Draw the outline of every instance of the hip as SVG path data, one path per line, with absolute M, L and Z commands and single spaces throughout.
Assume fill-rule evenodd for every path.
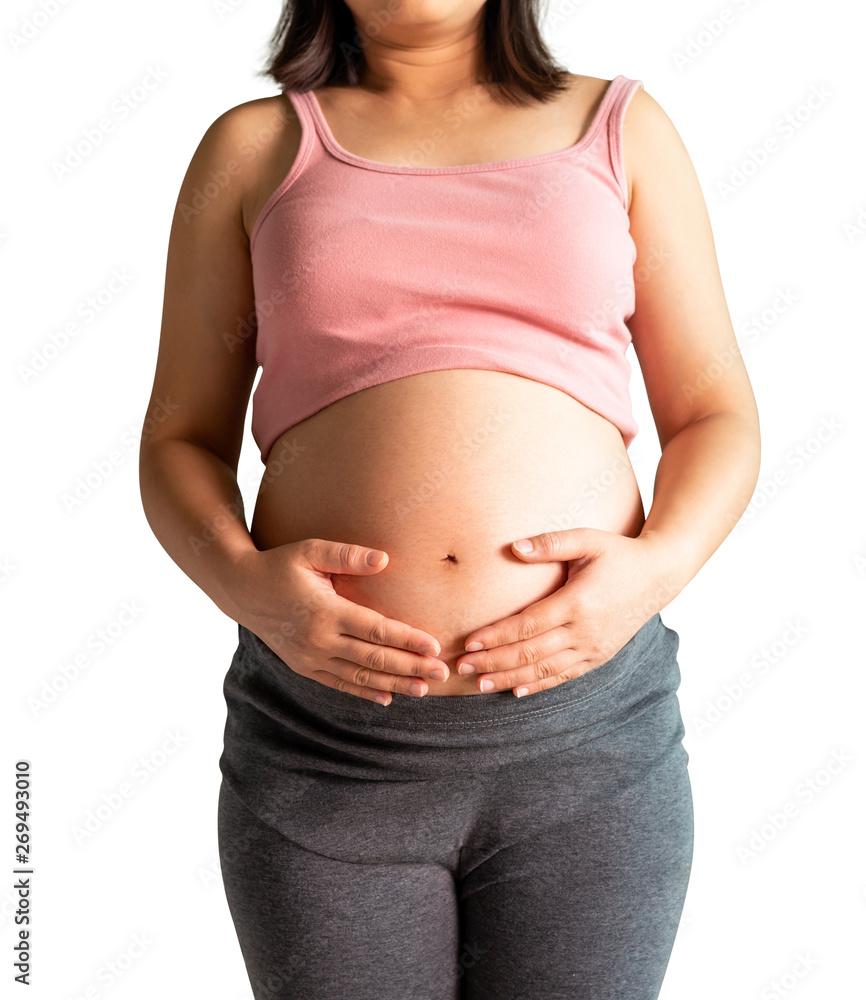
M 656 614 L 608 661 L 582 675 L 518 700 L 509 690 L 474 696 L 409 696 L 395 693 L 388 707 L 330 688 L 294 671 L 256 635 L 239 624 L 239 642 L 223 685 L 227 708 L 226 741 L 230 756 L 241 766 L 245 756 L 259 767 L 266 765 L 275 770 L 303 768 L 366 779 L 405 780 L 460 776 L 474 769 L 488 770 L 548 759 L 550 755 L 579 748 L 643 716 L 665 716 L 667 722 L 680 720 L 676 694 L 681 680 L 676 654 L 680 637 Z
M 664 796 L 673 805 L 688 796 L 687 755 L 681 741 L 685 733 L 677 696 L 680 676 L 677 660 L 678 635 L 655 614 L 611 660 L 581 676 L 519 700 L 507 691 L 478 697 L 400 696 L 386 707 L 323 686 L 291 670 L 257 637 L 239 625 L 239 643 L 223 685 L 228 709 L 220 767 L 225 788 L 260 819 L 306 849 L 344 860 L 377 862 L 451 856 L 472 838 L 510 844 L 531 824 L 555 825 L 619 803 L 636 809 L 648 797 Z

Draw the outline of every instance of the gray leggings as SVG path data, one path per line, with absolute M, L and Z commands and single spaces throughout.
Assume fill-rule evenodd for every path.
M 224 887 L 255 1000 L 655 1000 L 659 994 L 681 915 L 693 856 L 693 810 L 679 702 L 678 636 L 655 615 L 615 657 L 583 676 L 518 700 L 510 691 L 487 695 L 414 697 L 395 694 L 387 707 L 323 686 L 290 670 L 262 640 L 239 625 L 239 644 L 223 685 L 228 709 L 218 805 L 219 850 Z

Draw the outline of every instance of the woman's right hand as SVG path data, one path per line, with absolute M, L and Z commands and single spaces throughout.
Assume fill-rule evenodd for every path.
M 337 595 L 329 574 L 373 575 L 388 565 L 387 553 L 359 545 L 311 538 L 264 550 L 251 550 L 238 558 L 232 589 L 237 611 L 234 619 L 258 636 L 295 672 L 330 687 L 387 705 L 391 700 L 390 692 L 421 696 L 429 690 L 424 678 L 447 680 L 450 668 L 436 657 L 442 649 L 431 635 Z M 379 565 L 368 565 L 367 556 L 380 558 Z M 431 677 L 436 669 L 443 671 L 442 677 Z

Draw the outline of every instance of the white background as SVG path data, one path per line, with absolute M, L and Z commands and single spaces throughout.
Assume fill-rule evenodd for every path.
M 13 762 L 33 761 L 35 998 L 197 997 L 249 1000 L 251 993 L 217 870 L 216 808 L 225 708 L 221 688 L 238 630 L 169 559 L 147 526 L 139 501 L 136 436 L 149 395 L 159 335 L 167 239 L 178 187 L 207 125 L 231 106 L 278 91 L 257 73 L 281 5 L 275 0 L 239 3 L 81 0 L 58 4 L 15 1 L 3 8 L 3 191 L 0 254 L 7 293 L 1 401 L 6 478 L 2 542 L 3 678 L 0 804 L 0 977 L 12 984 Z M 863 487 L 864 262 L 866 258 L 863 20 L 855 3 L 768 0 L 727 6 L 734 18 L 716 36 L 702 29 L 724 4 L 551 1 L 546 36 L 570 71 L 610 79 L 619 74 L 640 79 L 677 125 L 697 170 L 709 208 L 730 311 L 760 406 L 764 464 L 752 506 L 726 543 L 662 616 L 680 635 L 681 701 L 696 811 L 696 852 L 685 912 L 662 994 L 663 1000 L 861 997 L 866 875 L 864 868 L 863 621 L 866 569 Z M 648 507 L 659 449 L 637 370 L 632 385 L 640 433 L 630 451 Z M 75 169 L 57 177 L 64 151 L 108 115 L 116 126 Z M 110 109 L 154 68 L 166 76 L 122 121 Z M 79 305 L 106 287 L 115 268 L 129 279 L 91 322 L 80 322 Z M 261 465 L 249 429 L 238 478 L 251 511 Z M 20 373 L 75 318 L 81 331 L 30 380 Z M 135 792 L 89 835 L 74 832 L 126 780 Z M 63 497 L 115 452 L 120 457 L 86 500 L 69 509 Z M 118 620 L 124 606 L 136 609 L 103 652 L 94 654 L 88 639 Z M 756 170 L 750 152 L 775 136 L 778 149 Z M 64 685 L 63 670 L 81 653 L 88 665 Z M 140 958 L 126 957 L 136 934 L 150 942 Z M 28 19 L 40 26 L 24 45 L 14 41 Z M 778 131 L 787 114 L 801 115 L 791 138 Z M 739 167 L 748 175 L 729 195 L 721 189 Z M 804 103 L 820 87 L 830 94 L 813 110 Z M 159 756 L 170 733 L 181 741 L 172 755 Z M 110 961 L 124 974 L 108 986 Z M 770 495 L 777 472 L 786 480 Z

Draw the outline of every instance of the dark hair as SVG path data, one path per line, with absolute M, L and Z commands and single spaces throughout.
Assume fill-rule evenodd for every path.
M 301 91 L 315 90 L 331 84 L 358 86 L 362 75 L 364 39 L 356 26 L 352 12 L 342 0 L 285 0 L 279 21 L 269 41 L 268 65 L 258 74 L 272 77 L 281 87 Z M 541 0 L 486 0 L 482 13 L 482 41 L 486 78 L 478 82 L 495 85 L 493 94 L 509 104 L 526 105 L 533 99 L 544 102 L 567 89 L 568 70 L 556 63 L 541 36 L 538 25 L 538 10 Z M 366 38 L 372 36 L 373 23 L 365 27 Z

